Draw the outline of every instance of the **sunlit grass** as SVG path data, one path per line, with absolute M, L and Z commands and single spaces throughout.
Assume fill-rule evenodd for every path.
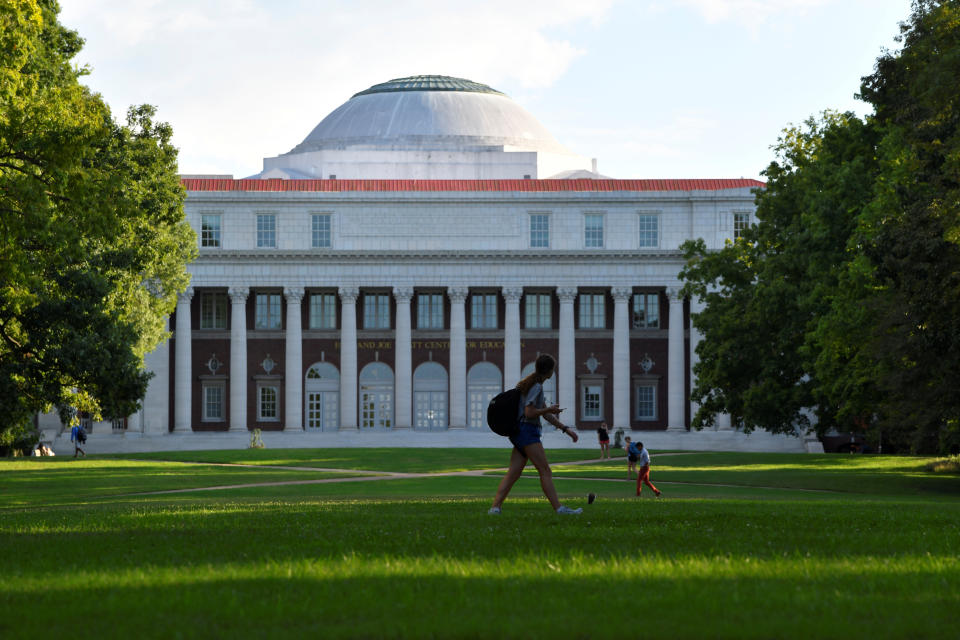
M 379 465 L 394 458 L 402 469 L 451 470 L 504 467 L 508 451 L 353 451 L 342 454 L 315 451 L 291 456 L 216 452 L 211 462 L 260 459 L 258 468 L 115 460 L 0 462 L 0 602 L 0 638 L 155 638 L 266 637 L 367 638 L 371 637 L 620 638 L 637 634 L 673 638 L 954 638 L 960 599 L 960 503 L 956 476 L 916 470 L 930 460 L 857 456 L 781 456 L 770 454 L 712 454 L 654 455 L 654 476 L 667 497 L 637 499 L 623 459 L 553 468 L 562 501 L 585 509 L 579 518 L 553 515 L 534 476 L 522 477 L 497 518 L 486 513 L 500 474 L 369 479 L 357 482 L 264 486 L 208 491 L 215 482 L 248 478 L 327 477 L 327 472 L 262 468 L 268 459 L 294 466 L 350 470 L 359 461 Z M 188 493 L 130 496 L 116 490 L 133 485 L 147 490 L 172 485 L 191 487 Z M 69 487 L 86 485 L 92 492 L 77 496 Z M 585 504 L 588 491 L 600 495 L 594 505 Z

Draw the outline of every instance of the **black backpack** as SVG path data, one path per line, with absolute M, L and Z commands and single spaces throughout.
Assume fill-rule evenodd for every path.
M 498 394 L 491 399 L 487 411 L 487 422 L 492 431 L 502 436 L 510 436 L 515 432 L 518 422 L 518 415 L 521 393 L 518 388 L 512 388 Z

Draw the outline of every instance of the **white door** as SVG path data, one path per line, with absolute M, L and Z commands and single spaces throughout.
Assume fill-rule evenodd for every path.
M 361 428 L 392 428 L 393 396 L 392 390 L 362 389 L 360 398 L 361 410 Z
M 339 402 L 339 392 L 311 392 L 307 394 L 307 416 L 306 425 L 308 429 L 323 430 L 337 430 L 339 426 L 338 406 Z

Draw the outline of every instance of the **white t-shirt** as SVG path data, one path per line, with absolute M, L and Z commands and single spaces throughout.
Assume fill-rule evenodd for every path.
M 650 464 L 650 457 L 648 451 L 644 446 L 640 453 L 639 460 L 640 466 L 645 466 Z

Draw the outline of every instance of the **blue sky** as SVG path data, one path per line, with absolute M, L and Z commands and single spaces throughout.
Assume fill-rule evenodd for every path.
M 244 177 L 260 171 L 263 157 L 281 154 L 296 146 L 324 116 L 362 89 L 395 77 L 434 73 L 469 78 L 503 91 L 535 115 L 559 141 L 578 154 L 597 158 L 599 172 L 617 178 L 760 178 L 781 130 L 829 108 L 867 114 L 867 106 L 852 97 L 884 48 L 895 48 L 899 22 L 909 17 L 910 0 L 472 0 L 316 0 L 62 0 L 61 22 L 78 31 L 88 42 L 76 61 L 92 68 L 84 82 L 104 95 L 119 120 L 129 105 L 146 102 L 158 106 L 159 118 L 172 123 L 182 173 L 218 173 Z

